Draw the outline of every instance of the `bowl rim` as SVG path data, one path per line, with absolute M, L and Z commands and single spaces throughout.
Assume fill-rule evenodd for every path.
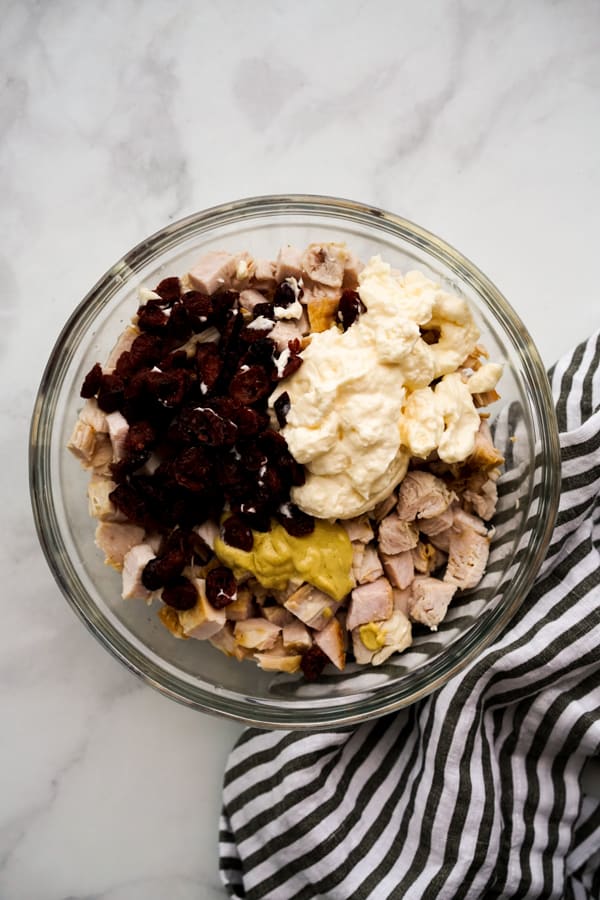
M 74 309 L 59 334 L 42 375 L 31 419 L 29 450 L 30 497 L 38 539 L 58 587 L 81 620 L 102 645 L 135 674 L 163 694 L 187 706 L 256 727 L 307 730 L 345 726 L 390 713 L 419 700 L 438 689 L 467 666 L 498 636 L 524 601 L 544 558 L 556 520 L 560 493 L 560 451 L 557 422 L 549 383 L 540 355 L 522 321 L 495 285 L 466 257 L 441 238 L 409 220 L 374 206 L 330 196 L 288 193 L 249 197 L 214 206 L 174 221 L 140 242 L 108 269 Z M 81 585 L 75 592 L 65 573 L 75 574 L 72 563 L 47 525 L 55 517 L 49 481 L 50 440 L 56 396 L 52 394 L 58 371 L 65 370 L 78 343 L 67 338 L 82 333 L 125 281 L 185 237 L 204 233 L 239 220 L 302 213 L 353 221 L 402 238 L 449 267 L 487 302 L 492 300 L 497 319 L 512 338 L 533 389 L 530 401 L 540 409 L 540 455 L 546 462 L 539 499 L 538 521 L 542 522 L 527 569 L 521 572 L 510 603 L 500 605 L 484 635 L 477 634 L 476 626 L 461 655 L 432 677 L 419 680 L 412 691 L 394 692 L 393 686 L 380 693 L 376 690 L 328 709 L 320 704 L 312 711 L 290 704 L 289 709 L 268 701 L 236 695 L 234 691 L 198 688 L 157 668 L 105 619 Z

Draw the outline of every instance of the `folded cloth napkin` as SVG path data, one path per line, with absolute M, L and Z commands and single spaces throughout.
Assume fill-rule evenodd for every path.
M 360 726 L 322 733 L 246 730 L 231 753 L 225 775 L 220 842 L 221 875 L 230 897 L 282 900 L 385 898 L 600 898 L 600 802 L 583 793 L 580 782 L 583 765 L 600 750 L 600 444 L 600 332 L 559 362 L 550 373 L 561 435 L 562 489 L 558 520 L 546 558 L 531 592 L 502 636 L 440 690 L 406 709 Z

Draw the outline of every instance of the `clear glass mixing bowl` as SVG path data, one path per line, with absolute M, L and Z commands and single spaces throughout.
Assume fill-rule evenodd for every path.
M 265 727 L 322 728 L 359 722 L 411 703 L 439 687 L 478 654 L 508 622 L 527 594 L 545 553 L 554 524 L 560 485 L 558 434 L 550 390 L 540 357 L 524 325 L 494 285 L 462 255 L 429 232 L 392 214 L 348 201 L 324 197 L 290 195 L 253 198 L 213 208 L 168 226 L 134 248 L 110 268 L 78 306 L 60 333 L 42 379 L 32 419 L 30 453 L 31 498 L 40 541 L 53 575 L 70 604 L 101 643 L 134 672 L 168 696 L 197 709 Z M 162 277 L 181 274 L 203 253 L 211 249 L 246 250 L 260 257 L 273 257 L 284 242 L 300 246 L 313 241 L 344 241 L 364 260 L 376 253 L 400 269 L 418 268 L 469 301 L 492 359 L 505 363 L 500 388 L 502 400 L 492 407 L 496 440 L 506 457 L 489 566 L 483 582 L 475 590 L 455 600 L 437 633 L 419 634 L 411 648 L 377 668 L 349 665 L 344 673 L 326 671 L 318 682 L 310 685 L 297 676 L 265 673 L 251 663 L 236 663 L 205 642 L 175 640 L 143 602 L 120 600 L 120 576 L 105 564 L 94 542 L 95 521 L 88 516 L 86 494 L 87 475 L 65 447 L 82 402 L 78 394 L 83 376 L 96 361 L 103 361 L 137 307 L 137 287 L 156 284 Z

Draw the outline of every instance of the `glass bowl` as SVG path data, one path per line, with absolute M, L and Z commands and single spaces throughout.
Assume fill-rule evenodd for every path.
M 291 195 L 252 198 L 216 207 L 171 224 L 134 248 L 110 269 L 76 308 L 60 334 L 43 375 L 32 419 L 30 451 L 30 480 L 32 503 L 40 542 L 55 579 L 70 604 L 100 642 L 135 673 L 169 697 L 195 708 L 259 726 L 298 729 L 323 728 L 351 724 L 390 712 L 415 701 L 438 688 L 481 652 L 509 621 L 526 596 L 545 553 L 554 524 L 560 486 L 558 431 L 549 386 L 540 357 L 524 325 L 494 285 L 461 254 L 424 229 L 389 213 L 349 201 L 324 197 Z M 492 359 L 505 363 L 499 390 L 503 399 L 491 408 L 496 442 L 506 457 L 489 565 L 482 584 L 454 601 L 438 632 L 419 633 L 410 649 L 377 668 L 348 665 L 343 673 L 327 668 L 317 683 L 305 683 L 299 676 L 262 672 L 255 664 L 228 659 L 207 642 L 175 640 L 161 624 L 153 607 L 120 598 L 120 576 L 105 564 L 94 542 L 95 521 L 88 516 L 86 493 L 87 475 L 65 447 L 82 404 L 79 394 L 82 378 L 96 361 L 103 361 L 137 307 L 137 287 L 152 286 L 165 276 L 183 274 L 202 253 L 212 249 L 243 250 L 261 257 L 274 257 L 282 244 L 304 245 L 311 241 L 345 241 L 364 261 L 377 252 L 399 270 L 417 268 L 468 300 Z

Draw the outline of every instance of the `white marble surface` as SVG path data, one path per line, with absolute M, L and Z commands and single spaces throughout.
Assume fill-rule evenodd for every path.
M 185 900 L 222 897 L 217 871 L 216 832 L 222 767 L 239 727 L 179 708 L 140 683 L 97 646 L 61 598 L 37 546 L 28 502 L 26 462 L 28 422 L 42 367 L 65 318 L 88 288 L 123 251 L 170 220 L 210 205 L 239 197 L 281 191 L 328 193 L 378 204 L 421 223 L 460 248 L 495 280 L 528 325 L 547 363 L 599 325 L 599 293 L 595 280 L 600 230 L 600 7 L 597 2 L 444 2 L 433 4 L 349 0 L 280 2 L 88 0 L 4 0 L 0 33 L 0 307 L 2 640 L 0 644 L 0 897 L 10 900 Z

